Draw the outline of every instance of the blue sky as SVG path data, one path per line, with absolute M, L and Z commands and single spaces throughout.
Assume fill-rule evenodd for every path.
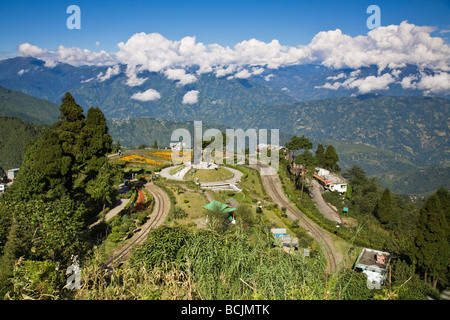
M 450 30 L 450 1 L 437 0 L 427 1 L 379 1 L 375 0 L 327 1 L 245 0 L 211 1 L 113 1 L 78 0 L 64 1 L 8 1 L 0 0 L 0 57 L 14 56 L 18 45 L 26 42 L 39 47 L 54 50 L 60 45 L 97 51 L 102 50 L 113 52 L 117 51 L 117 43 L 125 41 L 138 32 L 152 33 L 156 32 L 171 40 L 178 40 L 186 36 L 196 36 L 197 42 L 233 47 L 236 43 L 253 38 L 266 42 L 276 39 L 283 45 L 292 46 L 307 45 L 318 32 L 339 29 L 344 33 L 353 37 L 367 34 L 366 20 L 370 16 L 366 12 L 367 7 L 373 3 L 381 8 L 381 25 L 399 24 L 405 20 L 419 26 L 431 26 L 437 29 L 432 35 L 444 38 L 449 44 Z M 68 30 L 65 22 L 69 16 L 66 12 L 67 7 L 72 4 L 78 5 L 81 10 L 81 30 Z

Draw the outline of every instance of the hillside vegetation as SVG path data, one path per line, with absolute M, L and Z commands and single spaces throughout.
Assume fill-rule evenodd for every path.
M 27 122 L 34 123 L 50 124 L 57 120 L 59 113 L 57 105 L 48 101 L 41 99 L 16 91 L 4 88 L 0 86 L 0 116 L 4 116 L 15 117 Z
M 8 117 L 0 117 L 0 175 L 7 170 L 20 167 L 22 162 L 25 151 L 31 140 L 44 130 L 46 126 L 39 124 L 33 124 L 24 122 L 20 119 Z

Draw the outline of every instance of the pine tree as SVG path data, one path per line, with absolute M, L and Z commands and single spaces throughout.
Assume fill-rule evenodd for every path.
M 390 224 L 394 223 L 395 220 L 394 215 L 394 211 L 393 207 L 392 196 L 390 191 L 387 187 L 383 193 L 377 204 L 375 211 L 375 213 L 382 224 Z
M 59 119 L 69 121 L 67 122 L 73 123 L 79 121 L 84 120 L 83 108 L 77 104 L 75 100 L 72 95 L 68 92 L 67 91 L 61 103 L 60 109 L 61 115 L 60 113 Z
M 438 279 L 444 279 L 448 267 L 450 255 L 450 246 L 447 240 L 447 232 L 448 228 L 444 212 L 438 194 L 436 193 L 429 197 L 421 209 L 419 214 L 414 242 L 415 246 L 415 257 L 418 265 L 424 273 L 425 282 L 427 282 L 427 277 L 429 273 L 434 278 L 433 287 L 436 288 Z
M 438 189 L 436 193 L 438 196 L 442 207 L 445 213 L 447 224 L 447 225 L 450 229 L 450 194 L 447 188 L 443 186 L 442 187 Z M 450 230 L 447 232 L 449 236 L 450 238 Z M 450 243 L 450 239 L 449 237 L 449 241 Z
M 89 215 L 97 214 L 97 207 L 110 201 L 114 185 L 109 178 L 112 168 L 106 168 L 99 177 L 99 173 L 107 162 L 106 153 L 111 151 L 112 140 L 109 134 L 104 115 L 99 108 L 90 108 L 86 118 L 83 114 L 83 110 L 68 92 L 64 97 L 60 108 L 61 114 L 60 119 L 47 131 L 41 134 L 27 149 L 19 175 L 8 193 L 0 198 L 0 211 L 2 223 L 18 217 L 21 232 L 26 236 L 34 235 L 35 239 L 39 239 L 38 249 L 33 251 L 31 241 L 27 241 L 25 253 L 32 259 L 54 259 L 67 262 L 71 254 L 83 252 L 88 245 L 84 236 L 86 222 Z M 6 225 L 9 230 L 0 233 L 0 241 L 5 243 L 4 249 L 13 252 L 16 230 Z M 12 260 L 6 257 L 3 262 L 11 264 Z M 96 181 L 90 184 L 89 193 L 87 189 L 88 181 Z M 6 242 L 6 233 L 10 235 Z M 99 191 L 93 189 L 99 187 Z
M 54 123 L 53 127 L 60 139 L 64 155 L 70 157 L 71 159 L 70 167 L 71 171 L 68 175 L 69 179 L 68 183 L 70 191 L 73 185 L 73 181 L 76 179 L 82 165 L 85 156 L 84 147 L 86 143 L 86 135 L 82 133 L 83 128 L 85 125 L 85 118 L 82 107 L 77 104 L 71 94 L 68 91 L 62 101 L 60 108 L 61 113 L 59 117 L 60 120 Z
M 315 154 L 315 156 L 317 163 L 319 167 L 323 167 L 324 166 L 325 156 L 325 152 L 324 148 L 322 144 L 319 144 L 317 147 Z
M 88 148 L 88 156 L 90 157 L 94 156 L 100 157 L 112 151 L 112 137 L 109 135 L 105 117 L 101 110 L 97 107 L 93 108 L 89 108 L 86 118 L 86 125 L 85 129 L 91 134 Z
M 337 164 L 337 163 L 339 160 L 339 158 L 335 150 L 334 146 L 330 145 L 328 145 L 325 154 L 324 165 L 326 169 L 329 169 L 337 172 L 339 171 L 339 167 Z

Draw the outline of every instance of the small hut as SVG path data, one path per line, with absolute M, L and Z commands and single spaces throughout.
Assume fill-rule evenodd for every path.
M 208 205 L 202 206 L 209 212 L 210 212 L 218 214 L 228 214 L 228 220 L 230 220 L 230 222 L 234 224 L 235 222 L 235 218 L 234 211 L 238 210 L 228 205 L 215 200 L 212 200 Z

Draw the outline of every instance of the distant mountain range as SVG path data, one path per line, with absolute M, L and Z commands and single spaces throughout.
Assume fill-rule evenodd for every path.
M 198 75 L 196 81 L 183 85 L 160 73 L 142 72 L 138 77 L 148 79 L 138 86 L 127 86 L 126 66 L 120 66 L 114 69 L 106 67 L 75 67 L 61 62 L 52 68 L 46 67 L 43 61 L 32 58 L 19 57 L 0 61 L 0 96 L 0 115 L 13 116 L 32 123 L 51 123 L 59 114 L 58 107 L 65 92 L 70 91 L 78 103 L 87 110 L 89 106 L 99 106 L 107 117 L 112 137 L 125 145 L 152 144 L 156 139 L 161 146 L 167 143 L 174 128 L 192 126 L 192 120 L 201 120 L 206 127 L 279 129 L 284 139 L 294 134 L 307 136 L 316 143 L 331 143 L 335 146 L 341 159 L 340 164 L 344 169 L 356 163 L 370 174 L 382 175 L 386 185 L 399 186 L 399 182 L 391 180 L 399 173 L 409 172 L 416 179 L 424 169 L 433 168 L 433 176 L 439 171 L 448 182 L 448 170 L 438 170 L 448 167 L 450 96 L 444 93 L 440 96 L 423 96 L 429 94 L 416 88 L 406 89 L 397 84 L 391 84 L 387 90 L 374 90 L 364 94 L 348 84 L 359 76 L 376 78 L 385 75 L 402 79 L 413 79 L 416 74 L 430 72 L 413 66 L 407 66 L 400 70 L 380 70 L 374 67 L 336 70 L 314 65 L 284 67 L 277 70 L 266 69 L 261 73 L 245 78 L 216 77 L 213 73 Z M 194 102 L 182 103 L 187 92 L 196 92 Z M 195 73 L 194 68 L 187 73 Z
M 425 74 L 433 75 L 433 71 L 420 69 L 416 66 L 409 65 L 393 70 L 386 68 L 382 70 L 374 66 L 357 69 L 334 69 L 318 65 L 305 65 L 289 66 L 276 69 L 260 68 L 261 72 L 241 78 L 223 76 L 219 77 L 212 73 L 196 74 L 193 67 L 181 72 L 186 74 L 175 76 L 172 81 L 166 74 L 146 71 L 139 74 L 139 79 L 147 79 L 139 85 L 128 86 L 127 65 L 120 65 L 113 68 L 88 66 L 76 67 L 62 62 L 51 68 L 46 66 L 44 61 L 29 57 L 17 57 L 0 61 L 0 85 L 21 92 L 59 104 L 66 91 L 70 91 L 80 105 L 86 109 L 90 106 L 100 106 L 108 118 L 140 117 L 144 116 L 177 120 L 198 120 L 207 110 L 224 108 L 231 118 L 240 117 L 249 112 L 256 112 L 260 108 L 265 106 L 287 104 L 303 101 L 355 96 L 364 93 L 380 94 L 386 96 L 420 96 L 432 94 L 426 90 L 413 85 L 403 87 L 399 83 L 411 83 L 416 78 Z M 183 104 L 183 97 L 188 91 L 198 90 L 198 102 L 191 104 Z M 150 89 L 154 90 L 159 94 L 146 101 L 131 98 L 135 95 L 142 93 Z M 196 75 L 196 81 L 186 81 L 182 86 L 180 78 Z M 443 91 L 435 97 L 450 98 L 450 92 Z

